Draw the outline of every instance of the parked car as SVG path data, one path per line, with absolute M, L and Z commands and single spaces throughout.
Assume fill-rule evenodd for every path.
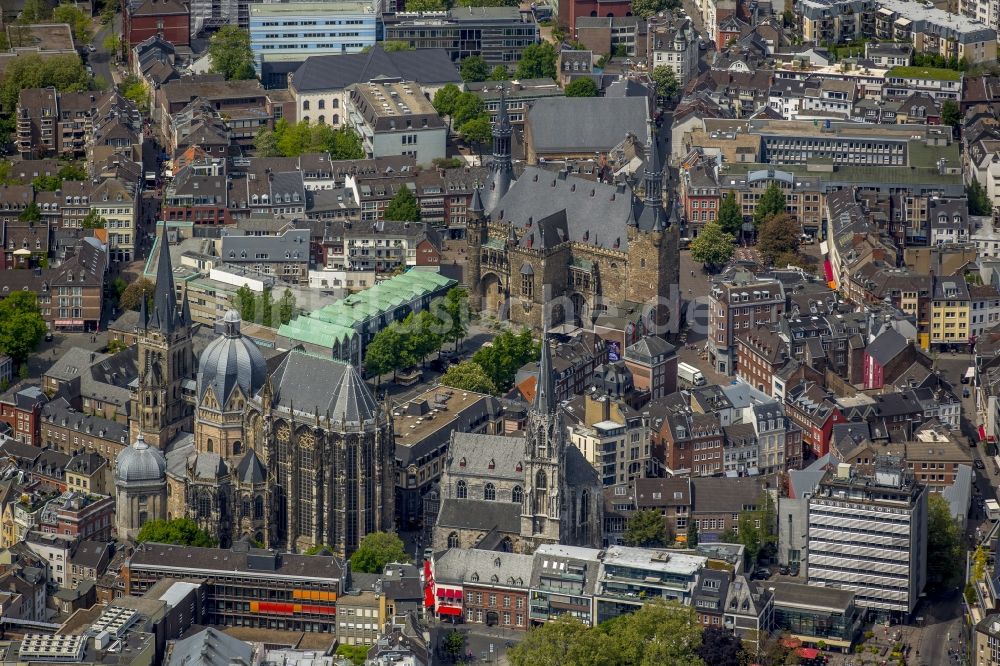
M 800 572 L 800 564 L 797 562 L 790 565 L 789 570 L 790 575 L 794 576 L 798 576 Z
M 982 460 L 977 458 L 974 464 L 976 468 L 981 470 L 986 468 Z
M 753 579 L 758 580 L 765 580 L 771 577 L 772 573 L 769 569 L 765 568 L 760 568 L 755 571 L 753 575 Z
M 44 339 L 47 343 L 53 341 L 53 333 L 50 331 L 45 333 Z
M 789 575 L 790 571 L 789 567 L 783 565 L 779 567 L 779 575 Z

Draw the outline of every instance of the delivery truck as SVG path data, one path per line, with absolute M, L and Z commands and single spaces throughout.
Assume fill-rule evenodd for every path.
M 691 365 L 682 362 L 677 365 L 678 371 L 678 378 L 683 380 L 693 386 L 702 386 L 706 384 L 706 379 L 699 369 Z

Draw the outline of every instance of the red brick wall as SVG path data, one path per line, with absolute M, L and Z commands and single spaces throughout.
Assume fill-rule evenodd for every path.
M 622 17 L 631 15 L 631 1 L 612 1 L 598 2 L 594 0 L 570 0 L 566 2 L 561 2 L 559 8 L 559 19 L 558 23 L 571 29 L 575 29 L 577 17 L 586 16 L 597 16 L 604 17 L 609 16 Z
M 128 42 L 130 47 L 158 34 L 162 34 L 164 39 L 174 45 L 189 45 L 189 15 L 182 15 L 141 16 L 129 18 L 127 36 Z M 159 26 L 162 21 L 162 30 Z

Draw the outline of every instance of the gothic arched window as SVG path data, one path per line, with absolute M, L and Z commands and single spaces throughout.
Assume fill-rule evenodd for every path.
M 242 443 L 238 440 L 236 440 L 233 444 L 233 455 L 239 455 L 242 451 Z
M 242 517 L 249 518 L 251 514 L 251 504 L 249 499 L 244 499 L 242 502 Z
M 449 548 L 457 548 L 459 545 L 459 538 L 457 532 L 453 532 L 449 534 L 447 543 Z
M 488 501 L 494 501 L 496 498 L 496 489 L 495 485 L 491 483 L 487 483 L 484 489 L 484 499 Z
M 264 504 L 262 496 L 256 496 L 254 499 L 254 520 L 262 520 L 264 516 Z
M 467 483 L 463 480 L 459 480 L 457 484 L 456 493 L 457 498 L 463 499 L 467 497 Z
M 213 441 L 213 440 L 209 438 L 207 441 L 207 452 L 212 454 L 214 446 Z
M 547 476 L 544 470 L 539 470 L 536 475 L 535 484 L 538 489 L 547 489 Z
M 523 500 L 523 491 L 520 485 L 516 485 L 512 490 L 512 502 L 520 504 Z
M 204 493 L 198 496 L 197 511 L 199 518 L 208 518 L 211 514 L 211 498 L 208 493 Z
M 588 490 L 583 490 L 581 495 L 580 516 L 580 524 L 585 526 L 589 518 L 589 510 L 590 494 Z

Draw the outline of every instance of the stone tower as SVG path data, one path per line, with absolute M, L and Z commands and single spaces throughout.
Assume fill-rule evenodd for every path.
M 482 246 L 488 237 L 488 230 L 486 222 L 484 206 L 480 188 L 477 183 L 467 212 L 466 237 L 467 247 L 466 280 L 469 290 L 469 303 L 478 310 L 481 285 L 481 260 Z
M 130 429 L 134 440 L 141 434 L 147 444 L 161 449 L 182 429 L 191 430 L 192 407 L 182 396 L 182 383 L 194 373 L 192 342 L 191 317 L 186 292 L 179 312 L 177 305 L 166 227 L 164 226 L 157 266 L 155 292 L 152 313 L 148 309 L 146 299 L 142 300 L 138 328 L 138 386 L 132 396 L 132 421 Z
M 561 412 L 556 402 L 550 344 L 543 332 L 536 394 L 534 402 L 529 410 L 525 442 L 525 481 L 527 489 L 524 494 L 521 521 L 521 536 L 535 546 L 544 543 L 561 543 L 563 535 L 563 504 L 565 500 L 564 457 L 566 446 L 566 431 Z
M 164 519 L 166 515 L 167 492 L 166 463 L 163 453 L 147 444 L 140 433 L 131 446 L 119 453 L 115 462 L 115 522 L 118 539 L 133 539 L 143 524 L 149 520 Z

